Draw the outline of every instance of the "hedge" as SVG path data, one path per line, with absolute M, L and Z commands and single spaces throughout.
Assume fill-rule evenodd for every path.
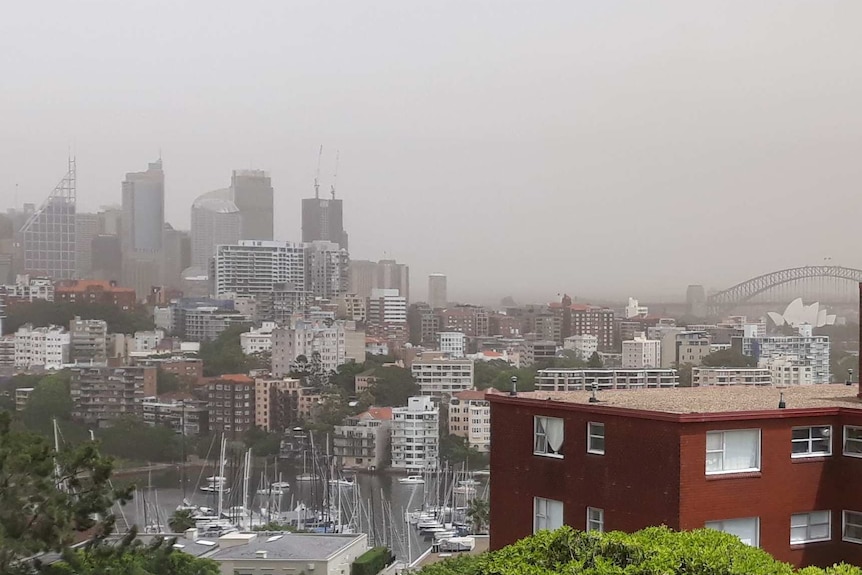
M 389 549 L 385 547 L 376 547 L 369 550 L 355 560 L 351 567 L 351 575 L 376 575 L 394 560 L 393 556 Z
M 843 564 L 827 568 L 809 567 L 796 571 L 791 565 L 778 561 L 761 549 L 745 545 L 735 536 L 708 529 L 677 532 L 665 527 L 654 527 L 630 534 L 619 532 L 581 532 L 565 526 L 555 531 L 543 531 L 499 550 L 480 555 L 455 557 L 423 568 L 419 573 L 423 575 L 549 575 L 562 573 L 572 575 L 862 575 L 862 568 Z

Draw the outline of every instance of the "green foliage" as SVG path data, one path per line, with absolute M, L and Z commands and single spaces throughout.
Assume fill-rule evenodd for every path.
M 46 575 L 102 575 L 107 574 L 154 575 L 168 574 L 175 575 L 219 575 L 219 564 L 209 559 L 200 559 L 173 548 L 176 539 L 155 538 L 152 543 L 146 545 L 135 539 L 136 532 L 129 532 L 118 545 L 103 544 L 76 551 L 66 551 L 63 556 L 63 560 L 41 570 Z
M 49 375 L 41 379 L 34 389 L 29 398 L 25 409 L 22 415 L 22 421 L 25 425 L 43 429 L 50 425 L 53 418 L 61 420 L 70 420 L 73 404 L 70 392 L 70 375 L 67 369 L 63 371 Z
M 74 449 L 64 449 L 56 453 L 44 438 L 33 434 L 11 431 L 9 414 L 0 413 L 0 488 L 0 573 L 15 573 L 20 559 L 40 552 L 59 551 L 70 544 L 75 532 L 92 531 L 92 537 L 98 540 L 109 534 L 114 526 L 112 507 L 115 501 L 124 503 L 130 499 L 130 490 L 114 490 L 109 484 L 113 463 L 111 459 L 101 456 L 93 443 L 87 442 Z
M 330 384 L 334 386 L 346 394 L 351 395 L 355 394 L 355 376 L 365 370 L 364 364 L 358 364 L 352 362 L 339 366 L 336 372 L 330 376 Z
M 203 363 L 204 375 L 208 377 L 212 377 L 226 374 L 247 373 L 249 369 L 250 360 L 242 351 L 239 335 L 249 330 L 249 326 L 244 324 L 230 326 L 220 334 L 216 340 L 202 342 L 199 355 Z
M 686 362 L 678 367 L 679 383 L 680 387 L 692 387 L 692 372 L 693 364 Z
M 587 363 L 587 367 L 594 369 L 599 369 L 603 367 L 603 362 L 597 351 L 592 353 Z
M 145 307 L 141 306 L 132 311 L 125 311 L 112 305 L 86 303 L 50 302 L 40 300 L 24 305 L 17 305 L 9 308 L 7 318 L 3 323 L 4 333 L 14 333 L 20 327 L 26 323 L 31 323 L 36 326 L 59 325 L 68 327 L 71 320 L 78 316 L 84 319 L 100 319 L 107 322 L 109 333 L 132 334 L 137 331 L 154 330 L 154 324 Z
M 182 457 L 181 437 L 168 427 L 158 425 L 153 427 L 133 418 L 116 420 L 112 427 L 99 431 L 97 437 L 100 441 L 102 451 L 107 454 L 128 458 L 133 458 L 138 461 L 147 462 L 170 462 L 179 461 Z
M 490 513 L 489 500 L 476 498 L 469 501 L 466 514 L 473 528 L 473 533 L 485 533 L 489 523 Z
M 469 446 L 466 438 L 452 434 L 441 436 L 439 451 L 441 459 L 452 464 L 466 463 L 472 469 L 482 468 L 486 467 L 489 462 L 488 454 L 479 452 L 478 450 Z
M 366 552 L 355 560 L 351 567 L 351 575 L 376 575 L 395 559 L 389 549 L 385 547 L 374 547 Z
M 256 426 L 254 426 L 244 433 L 243 442 L 247 448 L 251 448 L 254 456 L 263 457 L 270 457 L 279 454 L 281 435 L 278 433 L 270 433 L 263 430 Z
M 776 560 L 763 550 L 746 545 L 733 535 L 705 529 L 677 533 L 665 527 L 653 527 L 631 534 L 619 532 L 602 533 L 577 531 L 566 526 L 554 531 L 542 531 L 497 551 L 480 555 L 456 557 L 427 567 L 420 571 L 421 575 L 547 575 L 562 573 L 588 575 L 793 575 L 862 575 L 862 569 L 847 565 L 839 565 L 824 569 L 811 567 L 796 571 L 789 565 Z
M 168 524 L 172 533 L 182 533 L 191 528 L 195 527 L 196 523 L 192 516 L 192 512 L 187 509 L 176 509 L 168 520 Z
M 731 349 L 723 349 L 715 352 L 703 357 L 701 363 L 704 367 L 756 367 L 757 363 L 754 357 L 744 355 Z
M 374 399 L 374 405 L 383 407 L 390 406 L 407 406 L 409 396 L 419 395 L 419 386 L 415 382 L 410 370 L 395 366 L 389 366 L 384 368 L 380 368 L 375 371 L 376 380 L 370 387 L 370 392 Z

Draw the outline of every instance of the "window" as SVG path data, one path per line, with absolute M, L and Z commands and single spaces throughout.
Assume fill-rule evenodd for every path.
M 831 426 L 811 426 L 807 427 L 794 427 L 792 430 L 792 457 L 797 458 L 815 456 L 831 455 Z
M 587 430 L 588 437 L 587 452 L 595 454 L 605 454 L 605 428 L 604 423 L 589 422 Z
M 706 443 L 706 474 L 713 474 L 753 471 L 760 471 L 760 429 L 751 430 L 713 431 L 707 432 Z
M 604 532 L 604 513 L 603 509 L 588 507 L 587 508 L 586 531 L 593 531 Z
M 791 525 L 790 544 L 797 544 L 820 541 L 825 541 L 831 539 L 831 511 L 813 511 L 813 512 L 794 514 L 791 517 Z
M 563 526 L 563 503 L 555 500 L 536 497 L 534 499 L 534 526 L 533 533 L 543 530 L 553 530 Z
M 862 543 L 862 512 L 844 510 L 843 515 L 842 540 L 857 543 Z
M 729 519 L 728 520 L 712 521 L 705 523 L 704 527 L 710 529 L 720 531 L 737 536 L 744 544 L 756 547 L 759 546 L 759 518 L 755 517 L 753 518 Z
M 843 453 L 848 456 L 855 457 L 862 457 L 862 427 L 852 426 L 844 426 L 844 438 Z
M 561 448 L 564 440 L 564 420 L 559 418 L 546 417 L 542 416 L 534 416 L 534 454 L 562 458 Z

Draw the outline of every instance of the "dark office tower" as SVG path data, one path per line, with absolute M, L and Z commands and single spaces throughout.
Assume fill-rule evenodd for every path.
M 137 294 L 150 294 L 151 287 L 161 285 L 161 269 L 163 254 L 164 200 L 164 175 L 161 158 L 157 162 L 149 164 L 147 172 L 127 173 L 122 185 L 122 220 L 123 282 L 124 286 L 134 288 Z
M 302 242 L 323 241 L 329 241 L 338 244 L 341 249 L 348 249 L 348 237 L 343 228 L 343 221 L 342 200 L 336 199 L 307 198 L 302 200 Z
M 169 223 L 165 223 L 163 239 L 164 252 L 162 271 L 162 286 L 173 289 L 180 289 L 182 281 L 182 272 L 191 265 L 191 239 L 188 231 L 176 230 Z
M 116 235 L 99 235 L 92 239 L 91 247 L 92 269 L 90 275 L 93 279 L 109 281 L 120 281 L 122 270 L 122 252 L 119 237 Z
M 70 159 L 67 173 L 41 206 L 31 214 L 20 230 L 23 245 L 25 273 L 47 277 L 57 280 L 74 278 L 76 273 L 76 167 L 74 159 Z
M 233 170 L 229 198 L 239 210 L 241 218 L 241 231 L 240 239 L 251 240 L 274 240 L 274 209 L 273 198 L 274 194 L 269 175 L 264 170 Z
M 706 317 L 707 313 L 706 297 L 704 287 L 701 285 L 690 285 L 687 287 L 686 298 L 686 311 L 687 315 L 700 318 Z

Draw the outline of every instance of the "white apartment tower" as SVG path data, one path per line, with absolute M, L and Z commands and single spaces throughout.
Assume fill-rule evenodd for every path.
M 421 395 L 441 398 L 445 395 L 450 396 L 455 393 L 473 388 L 474 384 L 474 364 L 472 360 L 466 359 L 453 359 L 443 358 L 423 359 L 415 359 L 411 366 L 411 371 L 415 381 L 419 386 Z
M 54 326 L 34 328 L 30 323 L 19 328 L 15 335 L 15 364 L 16 368 L 29 369 L 35 367 L 42 367 L 49 370 L 60 369 L 69 361 L 70 335 L 62 327 Z
M 464 358 L 466 349 L 466 334 L 459 332 L 437 332 L 438 350 L 452 358 Z
M 107 347 L 108 335 L 108 325 L 104 320 L 92 319 L 83 320 L 79 317 L 75 317 L 70 323 L 69 332 L 71 355 L 71 359 L 77 362 L 88 362 L 103 363 L 107 362 L 108 351 Z
M 659 368 L 661 365 L 661 340 L 650 340 L 645 337 L 644 333 L 637 333 L 634 339 L 622 342 L 622 368 Z
M 334 300 L 347 292 L 349 281 L 348 275 L 349 261 L 348 252 L 337 243 L 326 241 L 315 241 L 306 244 L 308 273 L 308 288 L 314 297 L 330 300 Z
M 306 257 L 304 244 L 281 241 L 242 240 L 233 245 L 219 245 L 216 250 L 215 263 L 215 287 L 216 297 L 225 297 L 235 295 L 252 296 L 272 293 L 274 286 L 287 283 L 297 286 L 306 286 Z
M 391 465 L 393 469 L 414 472 L 437 468 L 439 461 L 439 409 L 435 406 L 430 397 L 418 396 L 408 398 L 408 406 L 393 408 L 392 412 Z
M 315 321 L 298 320 L 293 326 L 274 329 L 272 333 L 272 372 L 275 377 L 284 377 L 292 371 L 294 363 L 300 355 L 311 361 L 312 355 L 318 352 L 324 371 L 336 371 L 339 366 L 351 361 L 359 363 L 364 362 L 364 347 L 365 333 L 357 330 L 355 322 L 323 320 Z

